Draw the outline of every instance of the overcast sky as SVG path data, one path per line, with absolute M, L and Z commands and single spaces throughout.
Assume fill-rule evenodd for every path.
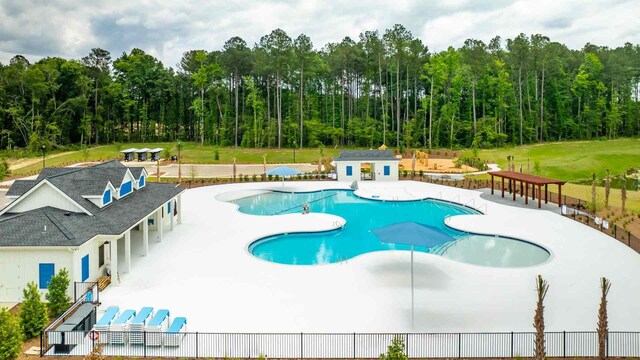
M 177 0 L 114 1 L 109 0 L 0 0 L 0 62 L 5 64 L 16 54 L 23 54 L 32 61 L 47 56 L 82 58 L 93 46 L 110 50 L 114 59 L 123 52 L 138 47 L 159 58 L 165 65 L 175 67 L 184 51 L 193 49 L 220 50 L 226 39 L 240 35 L 251 47 L 262 36 L 279 27 L 285 30 L 292 38 L 303 32 L 310 36 L 317 49 L 327 43 L 339 41 L 347 35 L 356 40 L 361 32 L 378 29 L 382 32 L 397 23 L 403 24 L 433 51 L 443 50 L 450 45 L 458 47 L 469 37 L 487 41 L 497 34 L 506 39 L 522 32 L 527 34 L 542 33 L 577 50 L 587 42 L 614 47 L 620 46 L 627 42 L 640 44 L 640 0 L 383 0 L 364 1 L 312 0 L 290 1 L 230 0 L 223 1 Z

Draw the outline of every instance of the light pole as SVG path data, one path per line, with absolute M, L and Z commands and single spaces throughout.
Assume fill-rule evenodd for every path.
M 293 163 L 296 163 L 296 159 L 295 157 L 297 145 L 297 143 L 294 139 L 293 146 Z
M 42 167 L 44 170 L 45 166 L 45 161 L 46 149 L 45 145 L 42 145 L 41 149 L 42 151 L 42 161 L 43 165 Z
M 178 163 L 179 167 L 178 172 L 178 183 L 181 183 L 181 149 L 182 145 L 180 140 L 177 141 L 178 157 Z

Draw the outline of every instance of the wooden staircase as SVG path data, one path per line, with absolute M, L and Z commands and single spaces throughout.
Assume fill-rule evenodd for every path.
M 105 276 L 100 277 L 97 282 L 99 291 L 103 291 L 111 282 L 111 276 L 109 276 L 105 275 Z

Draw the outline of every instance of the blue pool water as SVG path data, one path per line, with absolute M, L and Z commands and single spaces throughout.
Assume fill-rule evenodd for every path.
M 249 251 L 255 256 L 268 261 L 284 264 L 303 265 L 314 265 L 341 262 L 365 253 L 386 250 L 410 250 L 409 245 L 383 244 L 370 230 L 401 222 L 415 222 L 435 227 L 454 238 L 452 242 L 433 248 L 415 247 L 416 251 L 433 253 L 464 262 L 488 266 L 507 267 L 528 266 L 541 263 L 547 260 L 549 253 L 540 247 L 523 241 L 498 237 L 469 234 L 449 228 L 444 224 L 444 219 L 449 216 L 467 214 L 480 214 L 474 210 L 461 206 L 435 200 L 429 200 L 405 202 L 385 202 L 362 199 L 354 195 L 353 191 L 341 190 L 330 190 L 310 193 L 293 193 L 269 192 L 232 201 L 239 206 L 239 211 L 249 214 L 271 216 L 275 215 L 301 212 L 301 203 L 308 203 L 312 212 L 319 212 L 337 215 L 345 219 L 348 223 L 341 229 L 327 232 L 288 234 L 277 235 L 259 240 L 250 245 Z

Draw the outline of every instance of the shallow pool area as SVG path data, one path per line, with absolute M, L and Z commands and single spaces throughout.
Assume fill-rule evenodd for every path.
M 308 204 L 311 211 L 336 215 L 346 220 L 346 226 L 332 231 L 278 234 L 260 239 L 249 245 L 249 252 L 260 259 L 276 263 L 292 265 L 317 265 L 346 262 L 360 255 L 377 251 L 394 250 L 410 250 L 410 245 L 384 244 L 370 231 L 398 223 L 413 222 L 432 227 L 451 237 L 452 241 L 431 248 L 415 247 L 415 251 L 439 255 L 453 260 L 477 265 L 493 267 L 523 267 L 544 263 L 550 256 L 549 252 L 537 245 L 516 239 L 487 235 L 474 234 L 456 230 L 445 225 L 445 219 L 451 216 L 462 215 L 473 215 L 482 216 L 478 211 L 461 205 L 430 199 L 415 201 L 377 201 L 360 198 L 348 190 L 326 190 L 317 192 L 299 193 L 270 191 L 229 201 L 239 206 L 238 210 L 246 214 L 268 216 L 301 213 L 303 204 Z

